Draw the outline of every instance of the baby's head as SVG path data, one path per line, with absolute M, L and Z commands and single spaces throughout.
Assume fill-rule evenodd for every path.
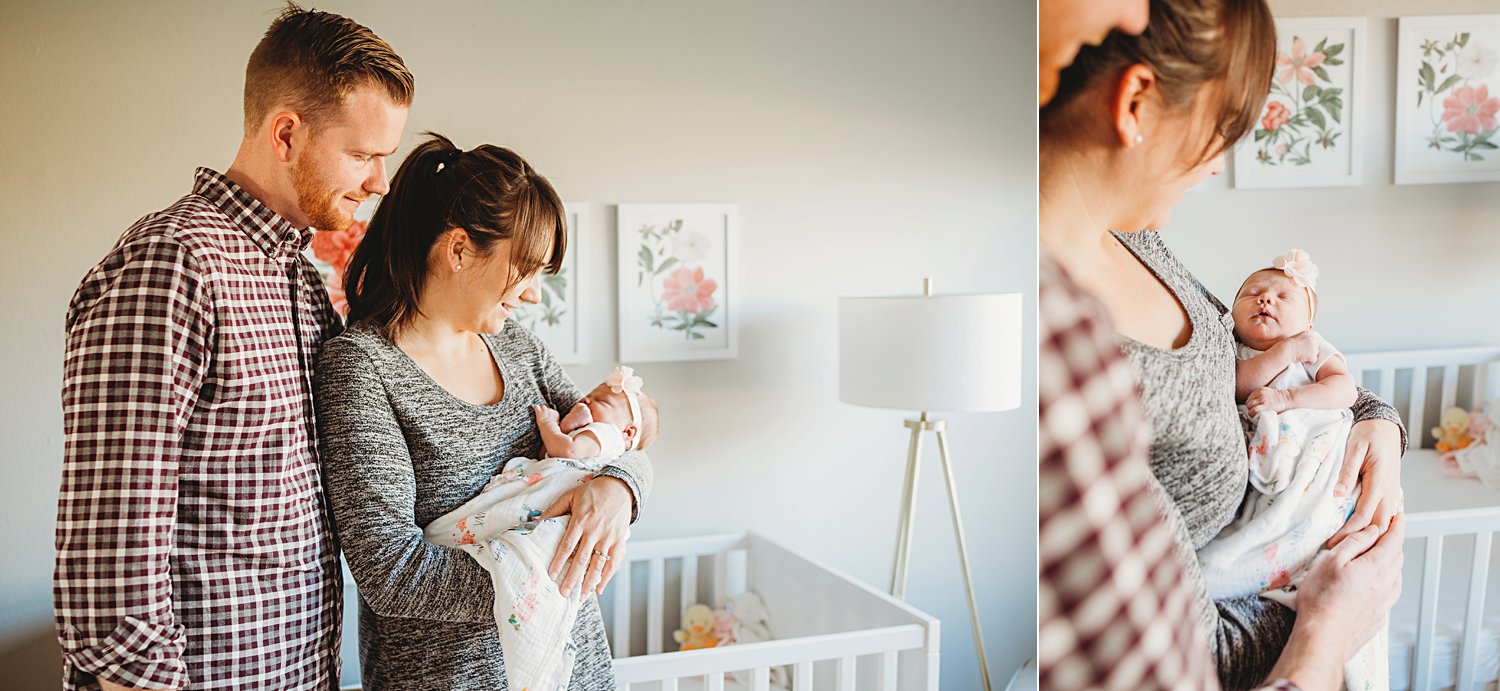
M 642 379 L 633 375 L 633 370 L 628 367 L 620 367 L 612 374 L 587 394 L 583 400 L 595 421 L 611 423 L 620 429 L 625 438 L 627 448 L 644 449 L 654 443 L 658 429 L 658 412 L 655 402 L 641 390 Z M 635 398 L 637 412 L 633 414 L 630 403 Z
M 1311 261 L 1307 253 L 1300 250 L 1293 250 L 1273 261 L 1273 267 L 1255 271 L 1244 281 L 1235 298 L 1232 308 L 1236 334 L 1242 342 L 1254 349 L 1264 351 L 1279 342 L 1311 328 L 1317 308 L 1317 299 L 1314 290 L 1318 269 Z

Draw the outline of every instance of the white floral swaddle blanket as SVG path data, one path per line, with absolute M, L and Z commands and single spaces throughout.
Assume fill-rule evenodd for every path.
M 566 527 L 566 517 L 538 521 L 539 515 L 565 492 L 590 478 L 609 459 L 601 458 L 584 461 L 558 458 L 537 459 L 511 458 L 479 494 L 459 508 L 433 521 L 423 530 L 426 541 L 467 550 L 491 575 L 495 593 L 495 614 L 509 688 L 519 691 L 559 691 L 567 688 L 577 650 L 571 634 L 583 596 L 564 597 L 547 572 Z
M 1345 498 L 1333 496 L 1353 420 L 1350 410 L 1291 409 L 1280 413 L 1268 411 L 1257 414 L 1249 452 L 1250 486 L 1239 516 L 1198 552 L 1209 594 L 1214 600 L 1258 594 L 1296 610 L 1296 590 L 1321 545 L 1347 521 L 1357 498 L 1357 489 Z M 1345 665 L 1345 688 L 1355 691 L 1380 691 L 1388 688 L 1388 631 L 1384 628 Z

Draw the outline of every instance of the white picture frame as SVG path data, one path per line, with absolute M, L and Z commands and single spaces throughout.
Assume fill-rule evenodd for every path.
M 1273 75 L 1271 92 L 1262 106 L 1250 134 L 1238 145 L 1234 155 L 1234 188 L 1248 189 L 1358 186 L 1362 181 L 1362 142 L 1358 139 L 1364 121 L 1362 80 L 1365 73 L 1365 42 L 1367 23 L 1366 17 L 1277 18 L 1277 63 Z
M 589 206 L 585 203 L 564 203 L 567 228 L 567 252 L 557 275 L 541 275 L 540 300 L 537 304 L 523 304 L 510 318 L 533 332 L 544 344 L 558 362 L 565 365 L 584 364 L 588 359 L 586 352 L 584 283 L 582 267 L 586 267 L 587 245 L 589 222 Z
M 619 354 L 622 363 L 736 359 L 738 329 L 737 206 L 732 204 L 620 204 L 617 209 Z
M 1396 97 L 1395 160 L 1394 180 L 1396 184 L 1429 184 L 1500 181 L 1500 76 L 1500 14 L 1402 17 L 1399 21 Z

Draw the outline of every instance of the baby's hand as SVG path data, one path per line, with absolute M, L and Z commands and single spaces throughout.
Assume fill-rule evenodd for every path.
M 533 408 L 537 421 L 538 426 L 546 427 L 547 426 L 556 426 L 559 421 L 559 416 L 557 412 L 549 407 L 540 405 L 534 405 Z
M 1294 362 L 1311 364 L 1316 361 L 1320 349 L 1318 339 L 1312 330 L 1306 330 L 1287 339 L 1283 342 Z
M 1255 390 L 1248 396 L 1245 403 L 1252 416 L 1268 410 L 1278 412 L 1286 410 L 1290 407 L 1290 396 L 1287 391 L 1263 387 Z

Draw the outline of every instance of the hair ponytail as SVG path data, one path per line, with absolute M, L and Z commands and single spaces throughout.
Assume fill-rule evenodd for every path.
M 502 147 L 483 145 L 465 153 L 440 134 L 430 133 L 402 162 L 351 261 L 344 280 L 350 323 L 369 319 L 392 337 L 418 315 L 421 292 L 427 277 L 430 250 L 450 228 L 464 228 L 479 255 L 488 257 L 497 241 L 511 240 L 510 264 L 511 286 L 543 269 L 556 273 L 566 252 L 566 221 L 561 199 L 545 178 L 536 173 L 518 154 Z

